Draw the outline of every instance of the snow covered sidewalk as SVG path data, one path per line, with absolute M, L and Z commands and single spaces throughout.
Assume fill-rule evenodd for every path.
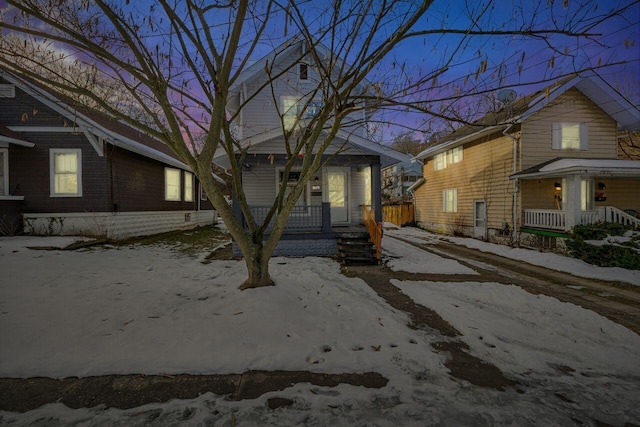
M 519 386 L 502 391 L 478 387 L 450 376 L 444 364 L 447 355 L 433 351 L 432 344 L 443 337 L 429 330 L 409 329 L 407 314 L 392 308 L 360 279 L 345 276 L 336 262 L 322 258 L 273 258 L 271 267 L 278 286 L 241 292 L 237 288 L 246 273 L 241 261 L 216 261 L 203 265 L 202 258 L 183 256 L 164 246 L 99 247 L 75 251 L 34 251 L 26 246 L 65 246 L 44 239 L 35 244 L 22 238 L 0 238 L 0 376 L 19 378 L 38 376 L 57 378 L 111 374 L 193 374 L 240 373 L 250 370 L 304 370 L 321 373 L 378 372 L 390 381 L 385 388 L 373 389 L 343 384 L 333 388 L 304 383 L 252 399 L 232 401 L 208 392 L 195 399 L 176 400 L 125 410 L 101 407 L 70 409 L 58 402 L 21 414 L 0 412 L 0 424 L 35 424 L 45 419 L 49 425 L 136 425 L 181 423 L 191 425 L 416 425 L 571 425 L 578 421 L 594 426 L 596 420 L 613 425 L 640 424 L 640 411 L 635 403 L 640 385 L 640 336 L 588 310 L 547 297 L 532 295 L 515 286 L 470 282 L 393 282 L 417 302 L 436 311 L 459 330 L 474 354 L 502 368 Z M 397 268 L 418 272 L 440 268 L 450 275 L 474 273 L 466 267 L 433 255 L 404 254 L 401 246 L 396 246 Z M 271 411 L 265 402 L 274 396 L 290 399 L 294 405 Z

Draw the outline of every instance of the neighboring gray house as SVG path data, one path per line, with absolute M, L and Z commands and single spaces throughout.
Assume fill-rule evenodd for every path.
M 293 40 L 283 45 L 256 62 L 241 75 L 230 90 L 229 113 L 236 113 L 240 104 L 250 99 L 240 112 L 237 123 L 241 145 L 251 146 L 243 164 L 242 186 L 256 220 L 272 205 L 282 178 L 282 168 L 287 160 L 281 120 L 277 110 L 284 111 L 284 125 L 302 114 L 313 114 L 314 99 L 310 100 L 304 97 L 318 85 L 316 72 L 309 61 L 305 61 L 306 42 Z M 381 222 L 381 191 L 380 172 L 383 167 L 405 159 L 399 153 L 366 139 L 364 127 L 368 112 L 362 109 L 355 121 L 345 123 L 326 152 L 327 162 L 311 181 L 291 215 L 287 228 L 276 250 L 276 255 L 333 255 L 338 253 L 337 237 L 345 230 L 363 230 L 362 206 L 371 207 L 377 222 Z M 284 70 L 288 68 L 271 86 L 261 87 L 267 80 L 266 64 Z M 224 153 L 218 153 L 214 161 L 223 167 L 228 167 L 228 159 Z M 310 102 L 304 112 L 298 108 L 302 101 Z M 316 46 L 317 52 L 330 54 L 323 46 Z M 278 109 L 274 104 L 274 100 L 279 100 Z M 289 176 L 289 180 L 295 180 L 295 176 Z M 237 215 L 242 215 L 238 208 Z
M 399 163 L 388 166 L 382 169 L 382 186 L 383 202 L 399 202 L 410 201 L 412 197 L 408 189 L 423 177 L 422 166 L 422 161 L 412 160 L 412 155 L 406 154 L 401 155 L 406 156 L 406 160 Z

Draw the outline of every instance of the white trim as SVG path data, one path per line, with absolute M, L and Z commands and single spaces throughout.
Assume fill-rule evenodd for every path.
M 15 132 L 43 133 L 76 133 L 80 134 L 84 131 L 81 127 L 61 126 L 7 126 L 8 129 Z
M 15 201 L 19 201 L 24 200 L 24 196 L 14 196 L 4 195 L 0 195 L 0 200 Z
M 58 198 L 71 197 L 82 197 L 82 149 L 56 148 L 50 148 L 49 152 L 50 156 L 50 197 Z M 56 193 L 55 188 L 55 154 L 67 154 L 70 153 L 76 153 L 76 165 L 77 193 Z
M 185 170 L 183 173 L 184 179 L 183 185 L 184 187 L 184 202 L 194 202 L 194 174 Z M 187 184 L 191 184 L 189 186 L 190 191 L 188 191 Z
M 6 145 L 11 144 L 22 146 L 30 148 L 35 146 L 35 143 L 33 143 L 26 141 L 1 135 L 0 136 L 0 144 L 6 143 Z M 2 148 L 7 148 L 6 146 Z

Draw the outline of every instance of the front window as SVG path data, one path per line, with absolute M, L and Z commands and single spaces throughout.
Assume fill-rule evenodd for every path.
M 581 211 L 590 211 L 594 209 L 594 197 L 595 193 L 594 188 L 594 179 L 581 179 Z
M 0 149 L 0 196 L 8 195 L 8 149 Z
M 185 172 L 184 193 L 185 194 L 184 199 L 185 201 L 189 202 L 193 201 L 193 198 L 194 178 L 193 174 L 189 172 Z
M 588 123 L 557 122 L 552 124 L 552 148 L 558 150 L 588 150 Z
M 181 201 L 180 180 L 180 170 L 171 168 L 165 168 L 165 200 L 170 201 Z
M 290 194 L 298 183 L 301 175 L 301 171 L 290 171 L 287 177 L 284 176 L 284 170 L 279 169 L 277 174 L 278 178 L 276 191 L 278 191 L 283 180 L 286 180 L 286 186 L 284 198 L 285 203 Z M 310 197 L 309 183 L 307 183 L 306 187 L 298 199 L 296 200 L 294 210 L 293 208 L 292 213 L 306 213 L 306 207 L 309 203 Z
M 82 174 L 81 153 L 81 149 L 50 149 L 50 193 L 51 197 L 82 197 Z
M 443 212 L 457 212 L 457 189 L 444 189 L 443 192 Z

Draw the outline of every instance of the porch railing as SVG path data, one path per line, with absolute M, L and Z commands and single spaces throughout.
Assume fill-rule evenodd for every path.
M 634 226 L 640 228 L 640 219 L 621 210 L 614 207 L 607 206 L 603 208 L 599 208 L 600 210 L 604 209 L 603 221 L 620 223 L 626 225 Z
M 382 228 L 382 224 L 375 221 L 375 217 L 373 211 L 369 209 L 366 205 L 362 205 L 362 219 L 365 226 L 369 234 L 371 242 L 375 245 L 376 251 L 376 258 L 379 262 L 381 259 L 381 249 L 382 235 L 383 233 Z
M 295 206 L 290 215 L 285 226 L 285 232 L 291 233 L 300 232 L 324 232 L 328 221 L 330 225 L 330 208 L 323 203 L 323 205 L 315 205 Z M 258 224 L 263 223 L 269 211 L 270 207 L 266 206 L 251 206 L 250 210 L 253 217 Z M 274 216 L 266 230 L 269 231 L 273 228 Z
M 552 229 L 565 230 L 566 222 L 566 216 L 564 211 L 556 210 L 543 210 L 525 209 L 524 212 L 523 225 L 527 227 L 532 227 Z
M 575 223 L 583 225 L 592 224 L 599 222 L 608 222 L 624 224 L 640 228 L 640 219 L 621 210 L 611 206 L 605 206 L 589 211 L 581 211 Z M 562 230 L 567 230 L 566 211 L 556 210 L 544 210 L 526 209 L 524 211 L 523 226 L 528 227 Z

